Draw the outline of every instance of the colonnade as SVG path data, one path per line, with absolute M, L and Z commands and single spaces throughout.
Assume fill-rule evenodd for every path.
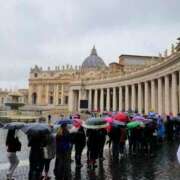
M 108 85 L 108 83 L 106 87 L 100 85 L 94 88 L 88 87 L 83 90 L 81 89 L 72 89 L 70 93 L 72 98 L 70 98 L 72 104 L 70 108 L 70 111 L 81 110 L 79 102 L 84 99 L 84 100 L 88 100 L 88 111 L 101 111 L 99 112 L 107 111 L 126 111 L 131 110 L 136 111 L 147 114 L 148 112 L 152 110 L 161 114 L 165 113 L 166 114 L 173 113 L 175 116 L 180 110 L 180 71 L 176 71 L 167 75 L 154 79 L 150 79 L 146 81 L 142 81 L 130 84 L 123 84 L 123 82 L 118 83 L 121 85 L 114 84 L 116 85 Z

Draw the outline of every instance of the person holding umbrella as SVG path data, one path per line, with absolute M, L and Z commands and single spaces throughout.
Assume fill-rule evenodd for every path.
M 15 131 L 17 130 L 13 129 L 9 129 L 8 132 L 6 140 L 7 151 L 7 155 L 10 165 L 9 169 L 8 170 L 7 176 L 7 180 L 14 180 L 14 178 L 12 178 L 13 174 L 19 163 L 19 160 L 16 154 L 16 152 L 21 150 L 21 144 L 18 138 L 19 137 L 15 137 Z
M 71 159 L 70 155 L 71 143 L 71 139 L 70 134 L 68 130 L 67 125 L 65 122 L 64 124 L 62 124 L 57 133 L 56 138 L 56 157 L 54 173 L 56 178 L 56 180 L 65 179 L 67 180 L 70 179 L 70 173 L 69 175 L 70 169 L 70 159 Z
M 74 126 L 78 129 L 77 132 L 73 133 L 73 140 L 75 147 L 75 157 L 76 165 L 77 169 L 78 167 L 82 167 L 81 160 L 81 158 L 82 152 L 86 144 L 86 137 L 84 129 L 81 125 L 81 120 L 77 119 L 74 119 Z
M 44 176 L 43 180 L 47 180 L 51 178 L 48 175 L 50 165 L 51 161 L 55 156 L 55 148 L 56 150 L 55 143 L 55 138 L 52 133 L 53 129 L 53 126 L 50 126 L 51 130 L 51 133 L 46 135 L 46 142 L 47 142 L 45 147 L 43 148 L 44 152 L 44 157 L 43 168 L 45 172 L 45 176 Z

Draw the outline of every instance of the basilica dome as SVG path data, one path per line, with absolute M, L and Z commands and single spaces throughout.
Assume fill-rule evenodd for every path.
M 105 68 L 106 66 L 105 62 L 97 55 L 97 50 L 96 52 L 95 45 L 91 51 L 91 52 L 90 56 L 87 57 L 82 64 L 82 68 L 84 69 L 91 68 Z

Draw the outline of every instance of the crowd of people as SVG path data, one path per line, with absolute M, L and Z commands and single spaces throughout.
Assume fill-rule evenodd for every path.
M 157 145 L 162 143 L 166 138 L 169 142 L 180 137 L 180 124 L 175 121 L 169 116 L 166 117 L 166 121 L 159 116 L 157 118 L 148 123 L 144 126 L 140 126 L 130 129 L 123 125 L 117 126 L 113 126 L 109 129 L 105 128 L 97 129 L 85 129 L 82 125 L 75 131 L 70 131 L 66 123 L 61 124 L 55 135 L 51 124 L 50 127 L 52 133 L 44 134 L 36 136 L 28 136 L 28 146 L 30 147 L 29 162 L 29 180 L 38 180 L 42 179 L 46 180 L 50 179 L 49 175 L 49 171 L 51 160 L 55 158 L 54 173 L 56 180 L 66 180 L 70 179 L 69 173 L 70 171 L 72 158 L 71 155 L 73 147 L 75 151 L 75 159 L 76 168 L 80 169 L 83 165 L 81 161 L 82 153 L 86 146 L 87 156 L 87 167 L 93 171 L 97 166 L 97 160 L 102 163 L 105 158 L 104 151 L 105 144 L 107 144 L 107 148 L 111 150 L 112 154 L 112 158 L 115 162 L 120 158 L 125 158 L 128 154 L 134 156 L 140 153 L 144 155 L 155 156 Z M 10 167 L 7 174 L 7 180 L 12 180 L 14 171 L 18 165 L 19 161 L 16 152 L 21 150 L 21 143 L 16 135 L 15 129 L 9 129 L 7 136 L 6 143 L 8 155 L 8 159 L 10 163 Z

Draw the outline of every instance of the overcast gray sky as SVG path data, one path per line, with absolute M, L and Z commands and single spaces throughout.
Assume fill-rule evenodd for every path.
M 28 76 L 30 68 L 36 64 L 44 67 L 68 64 L 76 65 L 80 65 L 89 54 L 92 47 L 95 43 L 99 56 L 102 57 L 107 64 L 113 61 L 117 61 L 119 54 L 158 55 L 158 52 L 162 52 L 167 48 L 169 48 L 171 44 L 176 42 L 176 38 L 180 36 L 180 0 L 0 0 L 0 87 L 15 88 L 24 88 L 28 87 Z

